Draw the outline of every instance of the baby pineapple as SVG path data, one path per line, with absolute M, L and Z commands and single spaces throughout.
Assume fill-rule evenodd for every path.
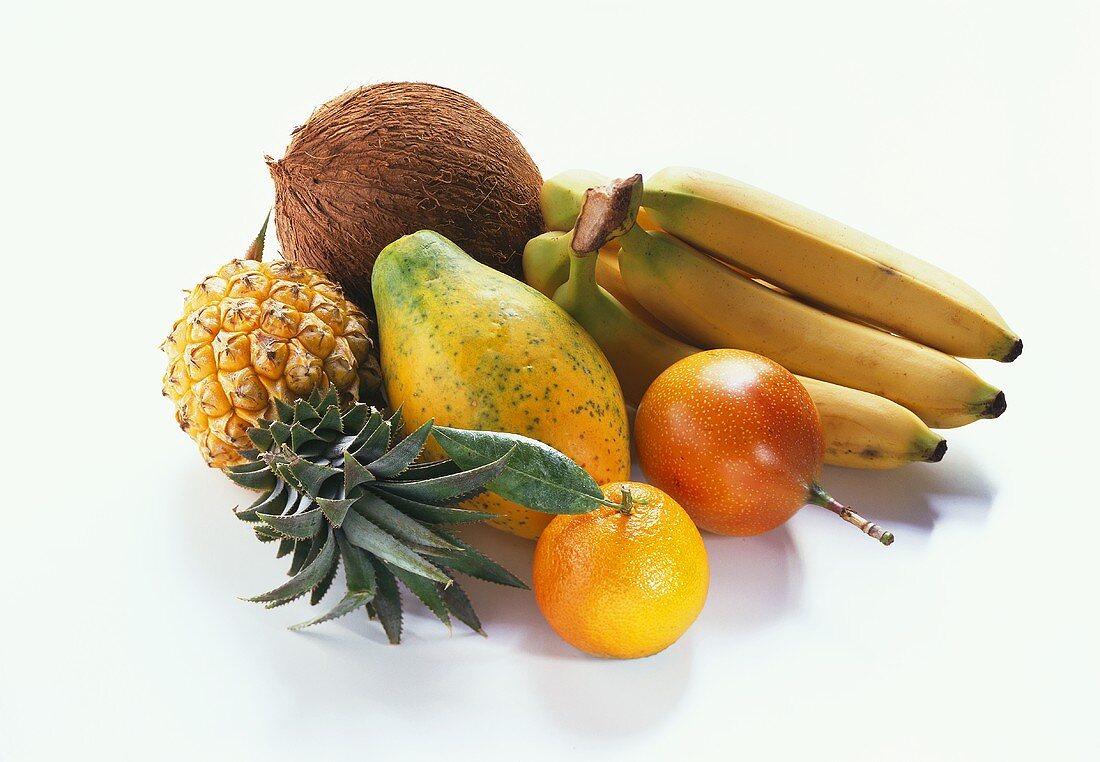
M 365 313 L 343 296 L 342 289 L 319 271 L 284 261 L 260 262 L 263 232 L 250 251 L 255 259 L 234 259 L 200 282 L 187 297 L 182 314 L 161 346 L 170 359 L 164 379 L 164 393 L 175 403 L 177 423 L 196 441 L 209 466 L 223 468 L 245 462 L 240 452 L 253 447 L 246 433 L 261 418 L 274 418 L 274 399 L 291 401 L 334 387 L 344 401 L 377 399 L 381 378 Z

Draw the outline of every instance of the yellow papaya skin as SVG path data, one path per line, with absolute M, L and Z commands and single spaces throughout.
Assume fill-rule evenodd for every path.
M 372 289 L 377 312 L 383 380 L 391 407 L 401 407 L 408 432 L 433 417 L 438 425 L 521 434 L 545 442 L 572 458 L 601 484 L 630 478 L 627 414 L 620 387 L 612 368 L 594 341 L 565 311 L 531 287 L 474 260 L 445 237 L 430 231 L 421 231 L 397 240 L 381 252 L 373 268 Z M 489 524 L 522 537 L 535 539 L 554 516 L 526 509 L 488 492 L 466 501 L 463 506 L 500 515 Z M 429 442 L 428 456 L 443 457 L 435 442 Z

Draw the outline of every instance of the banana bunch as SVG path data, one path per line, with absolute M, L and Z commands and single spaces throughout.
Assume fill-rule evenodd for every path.
M 1004 393 L 984 381 L 955 356 L 1014 360 L 1023 344 L 988 301 L 966 284 L 925 262 L 813 212 L 736 181 L 699 170 L 672 168 L 657 173 L 643 187 L 640 176 L 616 182 L 592 172 L 570 171 L 546 181 L 541 199 L 547 225 L 557 230 L 529 241 L 523 256 L 526 281 L 555 300 L 592 334 L 615 368 L 628 401 L 636 405 L 655 376 L 682 357 L 705 348 L 732 347 L 764 354 L 798 374 L 817 405 L 825 432 L 828 464 L 883 469 L 914 461 L 939 461 L 947 447 L 944 439 L 929 428 L 949 428 L 1000 415 L 1006 409 Z

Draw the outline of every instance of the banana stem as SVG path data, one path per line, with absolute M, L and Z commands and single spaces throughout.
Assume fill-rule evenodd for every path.
M 848 506 L 842 504 L 827 493 L 821 485 L 814 483 L 810 488 L 808 502 L 827 509 L 836 514 L 846 521 L 854 525 L 866 534 L 877 540 L 885 546 L 892 544 L 894 540 L 894 535 L 880 526 L 862 517 Z
M 596 271 L 598 256 L 598 252 L 571 252 L 569 268 L 569 282 L 573 283 L 577 288 L 592 289 L 597 288 Z

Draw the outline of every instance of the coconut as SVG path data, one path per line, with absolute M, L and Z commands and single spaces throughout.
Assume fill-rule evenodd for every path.
M 320 106 L 304 125 L 295 129 L 284 157 L 279 162 L 266 157 L 276 191 L 275 216 L 277 235 L 286 258 L 323 271 L 340 282 L 358 304 L 370 308 L 370 278 L 377 253 L 397 238 L 426 228 L 443 234 L 481 262 L 520 278 L 522 250 L 527 241 L 545 230 L 538 200 L 542 179 L 535 163 L 508 127 L 473 100 L 453 90 L 429 84 L 404 82 L 378 84 L 349 91 Z

